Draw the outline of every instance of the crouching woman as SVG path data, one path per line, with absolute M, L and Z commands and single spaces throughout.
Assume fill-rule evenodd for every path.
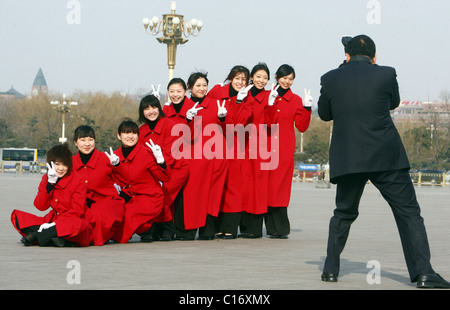
M 151 226 L 163 209 L 164 197 L 162 186 L 162 182 L 166 182 L 170 180 L 170 171 L 165 162 L 160 146 L 155 144 L 151 140 L 145 144 L 138 143 L 139 129 L 138 125 L 134 122 L 127 119 L 120 124 L 118 130 L 118 138 L 123 145 L 113 153 L 118 157 L 118 164 L 113 166 L 113 177 L 117 185 L 120 186 L 120 196 L 125 199 L 125 211 L 123 220 L 113 235 L 113 240 L 122 243 L 127 243 L 135 233 L 141 237 L 142 242 L 152 242 L 152 233 Z
M 84 181 L 80 175 L 72 171 L 72 155 L 67 144 L 54 146 L 47 151 L 47 174 L 43 176 L 38 188 L 38 192 L 33 204 L 38 210 L 43 211 L 51 209 L 45 216 L 41 217 L 33 214 L 18 210 L 13 210 L 11 217 L 12 224 L 22 236 L 21 242 L 27 246 L 37 244 L 41 246 L 53 245 L 61 247 L 70 245 L 77 246 L 89 246 L 91 235 L 91 228 L 89 221 L 86 217 L 87 206 L 86 205 L 86 186 Z

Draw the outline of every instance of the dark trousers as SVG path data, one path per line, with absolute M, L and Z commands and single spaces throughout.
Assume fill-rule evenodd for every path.
M 181 189 L 174 201 L 174 222 L 173 227 L 175 235 L 177 239 L 194 240 L 196 236 L 198 230 L 199 238 L 214 238 L 215 230 L 215 220 L 216 218 L 210 215 L 207 215 L 206 222 L 205 226 L 201 227 L 197 229 L 185 229 L 184 220 L 184 206 L 183 189 Z
M 287 207 L 268 207 L 268 211 L 265 215 L 265 219 L 266 233 L 269 235 L 288 235 L 290 232 L 290 223 L 288 217 Z
M 242 212 L 220 212 L 217 219 L 216 230 L 219 233 L 228 234 L 232 234 L 233 236 L 237 236 L 239 224 L 241 220 L 241 216 Z
M 248 234 L 252 235 L 256 237 L 262 237 L 262 230 L 264 218 L 264 214 L 255 214 L 244 212 L 242 212 L 240 226 L 240 232 L 243 234 Z
M 399 233 L 408 271 L 412 282 L 416 282 L 420 274 L 434 273 L 430 263 L 430 253 L 428 241 L 423 219 L 420 214 L 420 208 L 415 195 L 415 190 L 407 170 L 365 173 L 347 175 L 338 180 L 336 191 L 336 207 L 329 224 L 329 232 L 326 258 L 323 271 L 328 273 L 339 274 L 340 260 L 340 255 L 344 248 L 349 234 L 350 227 L 357 217 L 359 204 L 365 186 L 368 180 L 378 189 L 391 208 Z

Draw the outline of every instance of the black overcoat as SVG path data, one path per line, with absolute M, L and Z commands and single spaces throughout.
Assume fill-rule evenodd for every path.
M 321 119 L 325 121 L 333 121 L 333 129 L 329 155 L 330 173 L 330 181 L 334 184 L 338 182 L 340 176 L 356 173 L 409 169 L 409 162 L 400 137 L 390 115 L 390 110 L 395 109 L 400 103 L 399 92 L 395 68 L 373 64 L 369 58 L 364 56 L 353 56 L 347 64 L 336 69 L 330 71 L 321 77 L 321 89 L 318 104 L 318 112 Z

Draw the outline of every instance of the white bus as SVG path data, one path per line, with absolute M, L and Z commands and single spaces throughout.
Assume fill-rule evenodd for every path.
M 24 148 L 0 148 L 0 164 L 2 169 L 15 169 L 17 170 L 21 168 L 25 170 L 29 170 L 34 172 L 38 172 L 41 166 L 45 166 L 46 158 L 46 151 L 42 149 Z

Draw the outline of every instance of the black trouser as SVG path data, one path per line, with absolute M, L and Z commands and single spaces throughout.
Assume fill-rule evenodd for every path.
M 353 174 L 340 178 L 337 184 L 336 195 L 336 208 L 330 221 L 327 254 L 323 272 L 332 273 L 338 276 L 340 264 L 340 255 L 344 248 L 349 234 L 350 227 L 357 217 L 359 204 L 364 188 L 368 180 L 378 189 L 391 208 L 397 225 L 406 262 L 411 281 L 415 282 L 420 274 L 434 273 L 430 263 L 430 253 L 428 241 L 423 219 L 420 214 L 420 208 L 415 195 L 415 190 L 407 170 Z
M 215 220 L 215 216 L 207 215 L 206 221 L 206 225 L 197 229 L 190 229 L 186 230 L 184 223 L 184 211 L 183 192 L 182 188 L 174 200 L 174 227 L 176 238 L 189 239 L 195 239 L 198 230 L 199 237 L 209 238 L 207 237 L 214 237 L 215 231 L 215 226 L 214 228 Z
M 264 214 L 255 214 L 244 212 L 242 212 L 240 226 L 240 232 L 243 234 L 247 234 L 252 235 L 256 237 L 262 237 L 263 232 L 262 231 L 263 224 L 264 218 Z
M 216 231 L 219 233 L 228 234 L 232 234 L 233 236 L 237 236 L 238 228 L 241 220 L 241 216 L 242 212 L 221 212 L 218 217 L 217 220 Z
M 290 223 L 288 218 L 287 207 L 268 207 L 268 211 L 265 215 L 266 234 L 271 235 L 288 235 L 290 232 Z
M 57 233 L 56 226 L 53 226 L 47 229 L 44 229 L 40 232 L 38 232 L 40 225 L 31 226 L 26 228 L 21 229 L 17 220 L 16 218 L 16 225 L 19 229 L 20 231 L 26 235 L 30 234 L 34 234 L 37 239 L 36 240 L 39 246 L 46 246 L 50 244 L 51 244 L 51 242 L 52 238 L 57 237 Z
M 183 187 L 178 193 L 174 201 L 174 226 L 176 238 L 193 239 L 194 239 L 197 231 L 197 229 L 193 229 L 187 230 L 185 229 L 184 220 L 184 208 L 183 191 Z

